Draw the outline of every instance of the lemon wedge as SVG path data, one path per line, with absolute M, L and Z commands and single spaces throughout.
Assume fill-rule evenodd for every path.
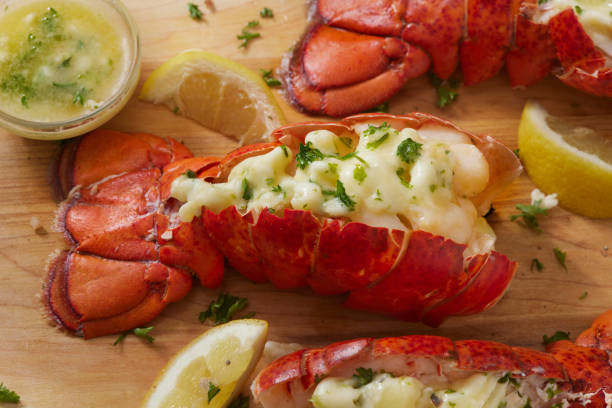
M 285 118 L 273 94 L 261 77 L 245 66 L 220 56 L 200 50 L 188 50 L 170 59 L 155 70 L 146 80 L 140 94 L 141 99 L 147 101 L 168 106 L 172 111 L 190 118 L 210 129 L 239 140 L 241 144 L 248 144 L 267 140 L 270 132 L 285 123 Z
M 538 103 L 529 100 L 524 108 L 519 127 L 518 141 L 521 159 L 530 177 L 537 187 L 547 194 L 557 193 L 560 205 L 576 213 L 596 218 L 612 217 L 612 201 L 609 196 L 612 191 L 612 137 L 603 135 L 589 128 L 573 126 L 550 114 Z
M 264 321 L 253 319 L 243 319 L 234 321 L 212 328 L 191 342 L 175 355 L 161 372 L 147 394 L 141 406 L 143 408 L 157 408 L 208 407 L 221 408 L 227 406 L 239 393 L 262 353 L 267 335 L 268 324 Z

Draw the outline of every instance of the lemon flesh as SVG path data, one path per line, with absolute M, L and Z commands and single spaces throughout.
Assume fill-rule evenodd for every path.
M 579 214 L 595 218 L 603 218 L 612 217 L 612 201 L 610 197 L 612 190 L 612 136 L 606 136 L 588 128 L 572 126 L 559 118 L 549 115 L 543 107 L 536 102 L 528 101 L 524 109 L 519 127 L 518 141 L 521 159 L 530 177 L 537 187 L 547 194 L 557 193 L 560 205 L 569 210 Z
M 222 408 L 232 401 L 240 391 L 261 356 L 267 335 L 267 322 L 254 319 L 244 319 L 234 321 L 212 328 L 194 340 L 176 354 L 161 372 L 143 401 L 142 408 L 176 408 L 207 407 Z M 220 391 L 209 401 L 208 395 L 211 382 Z
M 177 55 L 160 66 L 146 80 L 140 95 L 141 100 L 167 105 L 172 111 L 190 118 L 210 129 L 239 140 L 243 145 L 267 140 L 270 132 L 285 123 L 285 118 L 272 93 L 261 77 L 247 67 L 225 58 L 201 50 L 190 50 Z

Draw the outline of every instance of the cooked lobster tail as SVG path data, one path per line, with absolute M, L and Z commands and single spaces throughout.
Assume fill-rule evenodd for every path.
M 410 79 L 421 75 L 431 67 L 437 76 L 446 80 L 460 67 L 466 85 L 478 84 L 497 74 L 505 64 L 513 87 L 528 86 L 540 80 L 552 70 L 566 84 L 591 94 L 612 97 L 612 69 L 609 65 L 610 57 L 592 39 L 601 36 L 598 32 L 591 38 L 574 9 L 556 10 L 556 1 L 540 2 L 533 0 L 384 0 L 373 1 L 353 0 L 317 0 L 313 5 L 311 24 L 284 63 L 285 81 L 289 97 L 295 105 L 308 112 L 333 116 L 342 116 L 367 110 L 390 98 Z
M 548 353 L 486 341 L 473 340 L 457 341 L 435 336 L 411 336 L 377 339 L 366 338 L 336 343 L 322 348 L 301 350 L 280 358 L 259 372 L 251 387 L 255 400 L 267 408 L 280 407 L 310 407 L 309 400 L 316 407 L 326 407 L 325 401 L 340 401 L 344 395 L 369 402 L 372 406 L 392 406 L 388 403 L 409 399 L 410 393 L 418 393 L 412 404 L 403 406 L 459 406 L 468 398 L 469 406 L 544 407 L 557 407 L 562 406 L 603 408 L 610 406 L 610 394 L 612 390 L 612 362 L 604 349 L 609 346 L 605 341 L 587 345 L 595 332 L 600 339 L 611 339 L 610 322 L 612 315 L 608 312 L 596 320 L 594 326 L 579 337 L 576 344 L 566 340 L 556 342 L 548 347 Z M 421 389 L 412 385 L 423 383 Z M 343 388 L 333 388 L 338 383 Z M 368 386 L 368 379 L 374 385 Z

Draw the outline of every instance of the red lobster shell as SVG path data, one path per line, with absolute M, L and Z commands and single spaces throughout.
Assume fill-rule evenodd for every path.
M 512 87 L 531 86 L 552 71 L 566 84 L 591 94 L 612 97 L 612 71 L 609 57 L 596 46 L 581 24 L 575 11 L 569 8 L 555 15 L 544 24 L 537 19 L 551 2 L 532 0 L 317 0 L 312 3 L 311 24 L 285 61 L 285 81 L 289 98 L 295 105 L 308 112 L 340 117 L 373 108 L 391 97 L 409 80 L 425 73 L 431 68 L 439 78 L 448 79 L 460 64 L 466 86 L 479 83 L 496 75 L 505 63 Z
M 45 300 L 52 317 L 62 326 L 90 337 L 121 331 L 149 321 L 168 303 L 180 299 L 190 288 L 189 272 L 194 272 L 205 286 L 214 288 L 221 282 L 223 271 L 222 254 L 232 267 L 254 282 L 270 282 L 280 289 L 292 289 L 308 285 L 318 294 L 349 294 L 346 304 L 350 307 L 392 315 L 402 319 L 439 325 L 446 316 L 474 314 L 487 309 L 500 299 L 513 277 L 516 264 L 495 251 L 463 257 L 466 246 L 424 231 L 405 232 L 317 216 L 309 211 L 288 209 L 282 214 L 267 212 L 241 214 L 233 205 L 217 213 L 203 208 L 201 217 L 187 223 L 177 221 L 178 201 L 169 198 L 170 182 L 188 169 L 211 182 L 223 181 L 236 164 L 248 157 L 265 153 L 282 143 L 275 142 L 241 148 L 222 158 L 190 158 L 167 164 L 189 154 L 172 139 L 169 143 L 153 136 L 95 132 L 63 152 L 60 162 L 65 193 L 74 185 L 88 186 L 75 189 L 59 210 L 58 221 L 72 248 L 53 261 L 47 280 Z M 415 113 L 407 116 L 377 115 L 360 115 L 348 118 L 339 123 L 309 123 L 285 126 L 274 132 L 274 137 L 291 146 L 303 141 L 309 131 L 321 128 L 350 134 L 355 124 L 388 122 L 394 128 L 433 126 L 468 135 L 485 156 L 490 170 L 489 185 L 474 200 L 482 212 L 486 212 L 494 195 L 517 176 L 521 168 L 515 154 L 491 138 L 475 136 L 431 115 Z M 125 157 L 123 143 L 130 147 L 130 157 Z
M 455 341 L 442 337 L 418 335 L 377 339 L 365 338 L 335 343 L 321 348 L 300 350 L 278 359 L 260 371 L 252 384 L 251 389 L 256 401 L 266 408 L 283 407 L 305 407 L 312 406 L 308 402 L 318 382 L 325 377 L 337 377 L 350 378 L 357 368 L 370 368 L 374 371 L 382 370 L 396 376 L 411 376 L 424 381 L 433 376 L 437 379 L 460 378 L 476 373 L 497 373 L 500 377 L 508 373 L 518 381 L 530 383 L 528 387 L 520 389 L 529 396 L 528 405 L 535 408 L 560 406 L 602 408 L 611 406 L 612 384 L 612 310 L 597 319 L 592 327 L 579 336 L 575 344 L 564 339 L 547 346 L 547 353 L 520 347 L 511 347 L 497 342 L 474 340 Z M 557 388 L 552 394 L 545 392 L 543 388 L 554 382 Z M 507 404 L 508 408 L 520 408 L 524 405 Z

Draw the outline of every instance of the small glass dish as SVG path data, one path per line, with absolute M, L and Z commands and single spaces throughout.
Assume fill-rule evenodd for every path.
M 127 68 L 119 78 L 120 84 L 110 96 L 92 110 L 70 119 L 58 121 L 39 121 L 22 119 L 7 113 L 0 107 L 0 126 L 10 132 L 17 135 L 32 139 L 43 140 L 56 140 L 65 139 L 81 135 L 99 127 L 114 117 L 128 103 L 136 88 L 140 77 L 141 51 L 138 29 L 125 5 L 119 0 L 77 0 L 94 9 L 97 3 L 102 7 L 110 7 L 120 19 L 112 24 L 122 24 L 127 34 L 120 39 L 126 41 L 131 54 L 127 58 Z M 0 7 L 6 10 L 10 4 L 22 0 L 0 0 Z

